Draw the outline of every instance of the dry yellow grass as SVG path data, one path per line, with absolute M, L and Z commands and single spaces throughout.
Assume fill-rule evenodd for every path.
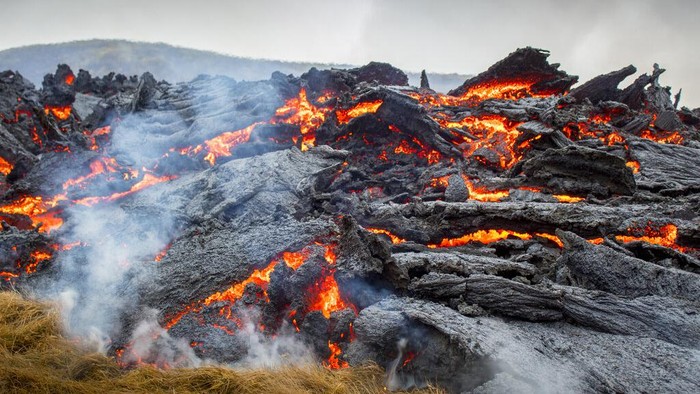
M 331 371 L 319 366 L 297 367 L 286 367 L 277 369 L 237 370 L 220 367 L 162 370 L 146 367 L 127 371 L 122 369 L 111 359 L 100 354 L 87 352 L 62 336 L 59 317 L 55 309 L 49 305 L 29 300 L 13 292 L 0 292 L 0 392 L 6 393 L 229 393 L 384 393 L 384 371 L 376 365 L 349 368 L 338 371 Z M 414 393 L 443 393 L 437 388 L 428 388 Z

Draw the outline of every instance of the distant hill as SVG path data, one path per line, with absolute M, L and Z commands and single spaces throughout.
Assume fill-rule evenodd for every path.
M 274 71 L 298 76 L 312 67 L 323 68 L 349 68 L 357 65 L 296 62 L 246 58 L 226 55 L 213 52 L 177 47 L 161 43 L 134 42 L 122 40 L 89 40 L 54 44 L 31 45 L 0 51 L 0 71 L 10 69 L 18 72 L 39 86 L 44 75 L 55 71 L 57 64 L 62 63 L 68 64 L 76 73 L 80 69 L 88 70 L 93 76 L 102 76 L 112 71 L 128 75 L 139 75 L 149 70 L 157 79 L 172 82 L 188 81 L 200 74 L 223 75 L 239 80 L 267 80 Z M 455 74 L 440 74 L 427 72 L 432 89 L 445 92 L 458 86 L 470 76 Z M 407 72 L 411 85 L 419 85 L 419 72 Z

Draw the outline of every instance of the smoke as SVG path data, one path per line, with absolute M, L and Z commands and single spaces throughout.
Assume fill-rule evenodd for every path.
M 310 365 L 315 363 L 315 356 L 307 344 L 300 340 L 298 336 L 293 334 L 293 330 L 287 323 L 273 336 L 265 336 L 258 329 L 257 321 L 259 321 L 259 317 L 255 313 L 251 315 L 250 312 L 243 315 L 243 328 L 236 334 L 244 337 L 247 341 L 247 355 L 241 360 L 233 364 L 237 367 L 248 368 L 269 368 L 292 364 L 301 365 L 308 364 Z
M 390 391 L 403 390 L 408 390 L 414 388 L 420 388 L 425 387 L 425 384 L 417 384 L 415 377 L 411 374 L 399 374 L 398 369 L 404 357 L 408 343 L 408 339 L 402 337 L 397 343 L 398 356 L 389 364 L 387 371 L 386 386 Z
M 182 224 L 177 214 L 159 202 L 166 194 L 171 195 L 174 191 L 153 186 L 125 199 L 98 202 L 91 206 L 76 204 L 64 209 L 65 222 L 58 234 L 58 241 L 63 245 L 80 242 L 79 246 L 57 253 L 54 268 L 57 272 L 44 284 L 40 294 L 47 298 L 57 299 L 62 307 L 66 328 L 69 334 L 83 339 L 97 351 L 106 352 L 115 339 L 123 334 L 123 314 L 132 312 L 139 300 L 131 284 L 133 278 L 147 275 L 157 262 L 153 260 L 178 234 Z M 112 140 L 116 147 L 129 149 L 113 149 L 108 155 L 116 158 L 120 165 L 141 171 L 152 164 L 159 148 L 146 136 L 153 135 L 152 123 L 148 124 L 142 114 L 124 117 L 123 123 L 128 127 L 116 128 L 112 134 Z M 129 185 L 121 182 L 121 172 L 107 175 L 114 178 L 112 182 L 93 181 L 83 193 L 90 196 L 108 196 Z M 148 314 L 148 318 L 136 326 L 133 339 L 139 353 L 154 353 L 144 342 L 144 332 L 156 333 L 157 324 L 154 316 Z M 166 331 L 160 331 L 158 337 L 169 346 L 162 346 L 164 354 L 155 358 L 174 362 L 173 357 L 185 352 L 180 345 L 174 346 Z M 82 174 L 67 167 L 66 172 L 77 176 Z M 142 144 L 132 143 L 140 136 Z
M 42 287 L 40 296 L 57 300 L 61 303 L 66 329 L 70 335 L 81 339 L 93 349 L 105 353 L 116 350 L 119 361 L 126 363 L 154 363 L 160 366 L 195 367 L 211 362 L 197 357 L 191 345 L 193 338 L 174 336 L 158 323 L 165 313 L 173 312 L 171 305 L 166 310 L 142 309 L 142 305 L 160 308 L 139 298 L 143 283 L 149 283 L 167 259 L 161 262 L 154 260 L 193 222 L 201 221 L 200 212 L 188 216 L 186 205 L 191 199 L 177 184 L 186 184 L 188 175 L 182 168 L 198 168 L 196 160 L 171 152 L 170 162 L 161 161 L 171 149 L 193 145 L 241 123 L 242 127 L 259 120 L 247 115 L 232 119 L 238 113 L 230 108 L 237 103 L 230 98 L 231 79 L 199 78 L 183 96 L 190 101 L 187 121 L 174 111 L 139 112 L 123 116 L 112 128 L 110 144 L 105 155 L 116 159 L 120 166 L 139 171 L 141 177 L 148 172 L 160 175 L 177 175 L 185 178 L 182 182 L 158 184 L 114 201 L 101 201 L 91 206 L 76 204 L 64 209 L 65 223 L 58 232 L 57 239 L 61 245 L 81 243 L 69 250 L 59 251 L 52 267 L 53 272 Z M 228 343 L 239 343 L 242 347 L 235 352 L 245 356 L 235 362 L 236 367 L 273 367 L 287 364 L 316 363 L 315 352 L 287 324 L 268 337 L 259 330 L 260 311 L 248 311 L 235 319 L 242 324 Z M 112 181 L 96 178 L 80 192 L 81 196 L 108 196 L 128 188 L 129 183 L 122 182 L 120 172 L 108 174 Z M 272 89 L 255 98 L 272 103 L 269 114 L 261 111 L 255 115 L 260 118 L 271 117 L 279 99 Z M 73 177 L 84 175 L 84 169 L 65 168 Z M 195 178 L 200 171 L 190 172 Z M 206 336 L 196 339 L 206 341 Z
M 196 367 L 200 366 L 204 363 L 197 357 L 187 341 L 182 338 L 175 338 L 171 337 L 167 330 L 163 329 L 157 321 L 158 311 L 154 309 L 148 309 L 144 311 L 145 317 L 136 325 L 129 342 L 128 352 L 124 352 L 120 361 L 127 363 L 134 363 L 146 360 L 160 366 L 183 367 Z
M 484 386 L 496 386 L 494 391 L 499 391 L 506 387 L 517 392 L 528 392 L 549 394 L 562 393 L 571 393 L 585 391 L 585 386 L 582 380 L 583 371 L 571 362 L 565 359 L 559 360 L 555 358 L 544 356 L 538 346 L 561 346 L 560 352 L 566 352 L 565 345 L 558 345 L 555 336 L 531 336 L 526 332 L 518 332 L 518 329 L 503 324 L 499 324 L 500 329 L 489 331 L 484 341 L 494 350 L 489 357 L 490 368 L 494 371 L 494 377 Z M 525 340 L 529 335 L 531 340 Z M 527 331 L 528 326 L 522 327 Z
M 78 240 L 87 246 L 73 249 L 68 253 L 61 253 L 56 263 L 60 270 L 57 280 L 52 285 L 53 292 L 58 293 L 65 312 L 67 328 L 73 335 L 90 338 L 101 344 L 98 348 L 102 349 L 113 335 L 117 334 L 120 326 L 119 319 L 122 312 L 137 301 L 126 286 L 128 278 L 139 274 L 146 265 L 154 264 L 153 257 L 166 246 L 175 232 L 175 220 L 166 212 L 155 213 L 138 210 L 127 211 L 117 204 L 108 203 L 100 206 L 89 207 L 75 206 L 66 211 L 69 218 L 66 224 L 69 231 L 60 238 L 64 245 Z

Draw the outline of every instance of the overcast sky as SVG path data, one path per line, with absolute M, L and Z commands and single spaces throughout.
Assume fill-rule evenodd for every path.
M 303 61 L 363 64 L 373 60 L 389 62 L 400 68 L 411 71 L 424 69 L 439 72 L 478 73 L 517 48 L 528 45 L 551 50 L 551 61 L 561 63 L 561 69 L 586 79 L 633 63 L 642 72 L 650 72 L 655 61 L 668 70 L 662 77 L 662 83 L 684 91 L 683 105 L 700 108 L 700 54 L 698 42 L 700 38 L 700 0 L 606 0 L 602 1 L 526 0 L 459 1 L 363 0 L 348 1 L 318 0 L 291 1 L 249 0 L 245 1 L 117 0 L 52 1 L 48 0 L 1 0 L 3 16 L 0 31 L 0 49 L 40 43 L 51 43 L 96 38 L 112 38 L 165 43 L 247 57 Z

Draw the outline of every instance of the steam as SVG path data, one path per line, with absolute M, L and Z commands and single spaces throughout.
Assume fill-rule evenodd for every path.
M 292 364 L 312 364 L 316 363 L 314 354 L 307 345 L 295 336 L 290 326 L 286 324 L 282 328 L 275 336 L 267 337 L 262 334 L 257 328 L 257 316 L 252 316 L 249 314 L 244 314 L 243 319 L 243 327 L 237 334 L 242 336 L 247 339 L 247 356 L 235 364 L 236 367 L 251 368 L 269 368 Z
M 137 300 L 125 286 L 127 278 L 140 273 L 146 265 L 153 264 L 153 257 L 166 246 L 175 231 L 175 221 L 167 212 L 152 216 L 139 211 L 128 213 L 117 204 L 105 204 L 89 208 L 76 206 L 68 210 L 70 230 L 60 239 L 64 244 L 78 240 L 87 245 L 73 253 L 61 253 L 56 263 L 60 270 L 59 278 L 52 286 L 54 292 L 58 293 L 65 315 L 67 328 L 73 335 L 90 338 L 100 344 L 96 348 L 103 350 L 110 338 L 118 333 L 120 313 Z
M 165 365 L 176 367 L 199 367 L 203 362 L 196 355 L 185 339 L 171 337 L 167 330 L 163 329 L 157 321 L 158 311 L 154 309 L 148 309 L 144 311 L 145 317 L 136 326 L 132 334 L 128 351 L 123 354 L 121 361 L 127 363 L 133 363 L 143 360 L 147 360 L 160 366 Z
M 159 263 L 154 258 L 173 241 L 187 224 L 187 217 L 183 215 L 184 201 L 190 200 L 173 185 L 159 184 L 117 201 L 105 201 L 92 206 L 75 205 L 65 209 L 65 222 L 58 234 L 58 240 L 63 246 L 79 241 L 81 246 L 57 253 L 53 274 L 42 287 L 41 296 L 59 301 L 68 333 L 82 340 L 94 350 L 106 353 L 115 350 L 114 344 L 128 344 L 117 352 L 120 361 L 127 364 L 144 362 L 173 367 L 198 367 L 211 361 L 199 359 L 190 345 L 191 338 L 176 338 L 159 324 L 158 317 L 169 311 L 150 309 L 141 310 L 136 284 L 147 282 Z M 126 115 L 113 127 L 108 155 L 116 159 L 119 164 L 141 172 L 154 170 L 159 159 L 173 147 L 188 146 L 232 127 L 232 123 L 254 121 L 244 116 L 240 119 L 214 116 L 225 112 L 232 104 L 226 92 L 231 80 L 218 78 L 199 78 L 187 96 L 192 102 L 191 121 L 185 121 L 174 111 L 143 112 Z M 284 326 L 269 338 L 259 331 L 260 311 L 249 311 L 236 318 L 242 325 L 235 333 L 236 340 L 246 348 L 246 356 L 235 363 L 236 367 L 273 367 L 293 363 L 316 363 L 316 357 L 310 346 L 302 341 L 290 326 Z M 94 181 L 89 188 L 89 195 L 109 195 L 121 190 L 111 190 L 109 181 L 102 185 Z M 83 174 L 65 168 L 74 177 Z M 277 100 L 275 95 L 263 99 Z M 224 93 L 212 96 L 211 91 Z
M 157 202 L 167 192 L 154 186 L 124 200 L 102 202 L 92 206 L 74 205 L 64 210 L 66 221 L 59 233 L 59 242 L 64 245 L 80 241 L 81 246 L 57 253 L 54 268 L 59 271 L 44 286 L 44 297 L 58 300 L 62 307 L 66 329 L 69 334 L 86 340 L 95 351 L 106 352 L 112 343 L 123 334 L 123 315 L 138 305 L 138 298 L 131 284 L 132 278 L 148 275 L 149 270 L 155 264 L 154 257 L 165 248 L 179 232 L 180 224 L 175 213 L 168 210 L 152 208 L 159 206 Z M 109 155 L 118 159 L 119 163 L 142 171 L 142 167 L 150 167 L 158 149 L 150 138 L 144 137 L 153 134 L 153 126 L 146 122 L 143 115 L 126 116 L 122 122 L 126 127 L 116 127 L 112 136 L 112 143 L 123 150 L 114 149 Z M 196 357 L 170 338 L 165 330 L 159 329 L 154 315 L 148 311 L 147 318 L 136 325 L 134 332 L 134 350 L 137 355 L 153 354 L 154 348 L 147 344 L 145 332 L 161 338 L 159 347 L 164 353 L 154 358 L 169 363 L 174 363 L 181 359 L 193 360 L 188 364 L 197 365 Z M 115 192 L 107 182 L 101 186 L 95 182 L 89 188 L 90 195 L 109 195 Z M 133 143 L 140 135 L 141 145 Z M 172 195 L 173 191 L 168 189 L 167 194 Z M 122 175 L 116 172 L 115 177 Z
M 403 390 L 408 390 L 414 388 L 421 388 L 426 386 L 417 384 L 414 376 L 410 374 L 399 374 L 398 369 L 401 365 L 402 360 L 407 348 L 408 342 L 407 338 L 402 338 L 397 341 L 398 356 L 389 364 L 387 371 L 386 386 L 390 391 Z

